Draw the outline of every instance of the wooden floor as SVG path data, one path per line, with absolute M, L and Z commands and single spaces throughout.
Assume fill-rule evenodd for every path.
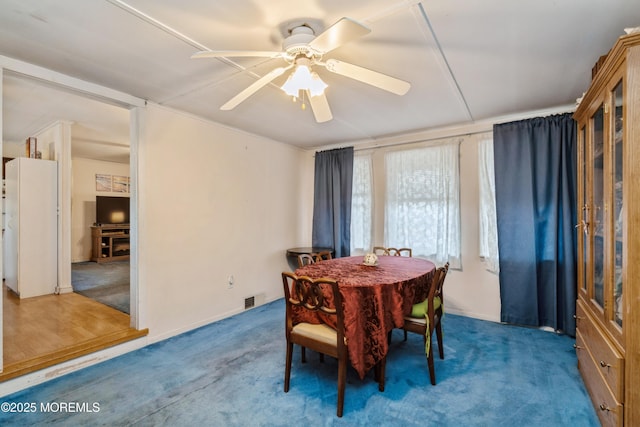
M 0 375 L 0 382 L 32 372 L 121 343 L 147 335 L 148 329 L 137 330 L 129 326 L 130 316 L 117 310 L 75 293 L 59 295 L 50 295 L 21 299 L 3 285 L 3 326 L 4 368 Z

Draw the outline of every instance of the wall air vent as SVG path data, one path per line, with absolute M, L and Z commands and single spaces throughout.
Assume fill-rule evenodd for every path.
M 265 298 L 264 292 L 256 295 L 244 298 L 244 302 L 245 310 L 264 304 Z
M 253 296 L 245 298 L 245 310 L 251 308 L 255 306 L 255 296 Z

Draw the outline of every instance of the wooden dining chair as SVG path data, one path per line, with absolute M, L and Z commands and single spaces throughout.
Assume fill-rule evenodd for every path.
M 412 249 L 410 248 L 388 248 L 388 251 L 391 256 L 405 256 L 412 257 Z
M 321 251 L 321 252 L 305 254 L 301 254 L 297 256 L 298 262 L 300 268 L 314 263 L 320 261 L 328 259 L 332 259 L 332 255 L 331 251 Z M 302 362 L 305 363 L 306 361 L 306 354 L 305 347 L 301 347 L 301 352 Z M 324 354 L 320 353 L 320 360 L 324 362 Z
M 284 388 L 285 393 L 289 391 L 293 348 L 294 344 L 334 357 L 338 360 L 338 379 L 337 416 L 342 418 L 344 403 L 344 398 L 348 363 L 347 342 L 344 335 L 344 318 L 342 297 L 339 291 L 338 284 L 335 280 L 325 278 L 319 279 L 313 279 L 283 271 L 282 276 L 286 307 L 286 322 L 285 331 L 287 343 Z M 294 323 L 293 314 L 294 308 L 322 314 L 335 320 L 336 327 L 334 328 L 325 323 L 315 324 L 303 322 Z
M 412 248 L 400 248 L 388 247 L 390 248 L 379 246 L 374 246 L 373 249 L 373 253 L 377 255 L 392 256 L 405 256 L 412 257 Z
M 316 262 L 322 261 L 325 260 L 331 260 L 332 258 L 332 252 L 330 251 L 322 251 L 315 253 L 311 254 Z
M 377 255 L 380 255 L 389 256 L 390 254 L 387 248 L 386 247 L 378 246 L 374 246 L 373 249 L 373 253 Z
M 307 265 L 315 263 L 315 258 L 310 254 L 301 254 L 297 256 L 298 264 L 299 267 L 303 267 Z
M 437 339 L 440 359 L 444 359 L 443 338 L 441 320 L 444 313 L 443 287 L 444 281 L 449 268 L 449 263 L 435 270 L 428 296 L 424 301 L 413 306 L 411 314 L 404 317 L 404 339 L 407 340 L 407 332 L 420 333 L 423 337 L 429 372 L 432 385 L 436 385 L 436 381 L 433 354 L 432 336 L 435 329 Z

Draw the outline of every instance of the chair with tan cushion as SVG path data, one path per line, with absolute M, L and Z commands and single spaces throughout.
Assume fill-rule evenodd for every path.
M 407 332 L 412 332 L 417 333 L 423 336 L 430 377 L 432 385 L 436 385 L 432 340 L 433 331 L 435 330 L 437 339 L 440 359 L 444 359 L 443 338 L 441 320 L 444 313 L 443 304 L 443 284 L 449 268 L 449 263 L 435 270 L 428 296 L 423 302 L 416 304 L 412 307 L 412 313 L 404 318 L 404 328 L 405 340 L 407 339 Z
M 336 281 L 331 279 L 313 279 L 283 271 L 282 276 L 286 307 L 286 323 L 285 330 L 287 346 L 285 370 L 284 391 L 288 392 L 290 384 L 290 378 L 293 350 L 293 344 L 336 358 L 338 362 L 337 416 L 341 417 L 343 413 L 346 378 L 348 363 L 347 341 L 344 335 L 344 324 L 343 301 Z M 321 313 L 317 319 L 330 318 L 335 321 L 335 329 L 327 323 L 316 324 L 303 322 L 294 323 L 293 310 L 307 310 L 314 313 Z M 381 392 L 384 388 L 384 360 L 376 369 L 376 376 Z
M 332 257 L 331 252 L 327 251 L 322 251 L 322 252 L 306 254 L 301 254 L 297 256 L 298 261 L 298 265 L 300 268 L 308 265 L 313 264 L 318 261 L 322 261 L 324 259 L 331 259 Z M 306 352 L 304 347 L 301 347 L 302 362 L 306 364 Z M 324 362 L 324 356 L 321 352 L 320 356 L 320 360 Z

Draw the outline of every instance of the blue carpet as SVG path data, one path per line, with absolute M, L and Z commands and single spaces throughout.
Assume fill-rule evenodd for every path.
M 283 393 L 285 348 L 284 331 L 284 301 L 280 299 L 235 316 L 0 399 L 4 404 L 0 413 L 0 425 L 53 425 L 228 426 L 420 426 L 600 426 L 578 372 L 572 338 L 538 330 L 508 326 L 448 314 L 443 318 L 445 359 L 434 359 L 438 385 L 430 385 L 421 337 L 411 333 L 404 343 L 401 331 L 395 331 L 388 359 L 385 392 L 379 392 L 371 372 L 362 381 L 350 368 L 345 396 L 344 417 L 336 418 L 336 361 L 328 357 L 322 364 L 316 354 L 308 352 L 306 364 L 301 364 L 299 347 L 294 353 L 290 392 Z M 34 413 L 9 413 L 4 409 L 33 403 Z M 76 405 L 71 413 L 68 403 Z

